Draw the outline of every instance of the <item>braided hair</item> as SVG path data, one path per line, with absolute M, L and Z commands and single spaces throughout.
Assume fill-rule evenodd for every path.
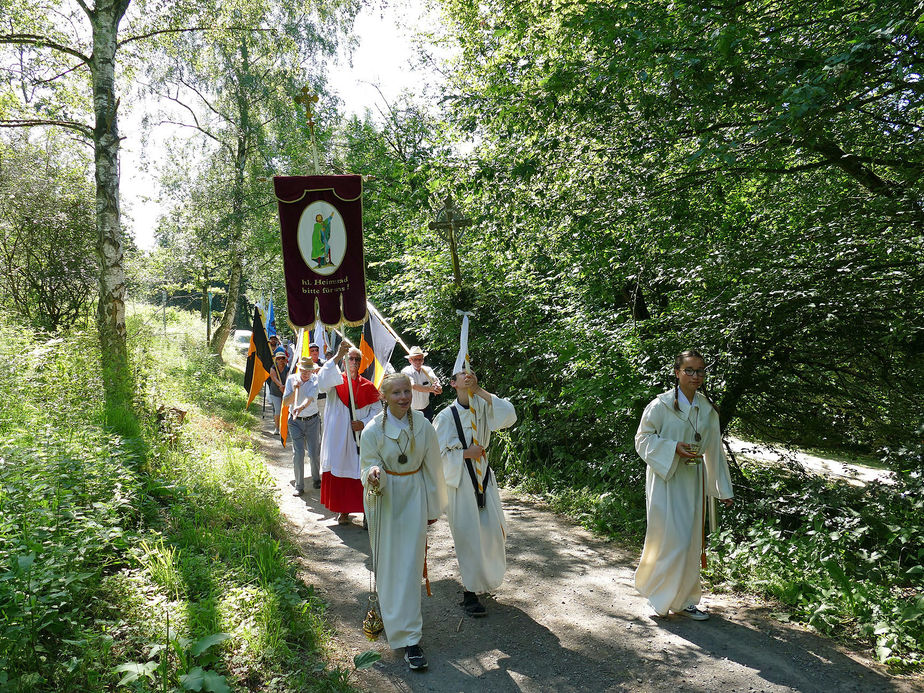
M 699 358 L 705 365 L 706 361 L 702 354 L 696 350 L 686 350 L 675 355 L 674 368 L 675 373 L 680 370 L 684 361 L 689 358 Z M 714 402 L 707 392 L 704 379 L 702 384 L 699 389 L 701 393 L 706 399 L 715 411 L 719 414 L 719 408 Z M 675 376 L 674 399 L 673 407 L 676 411 L 680 411 L 679 402 L 679 379 Z

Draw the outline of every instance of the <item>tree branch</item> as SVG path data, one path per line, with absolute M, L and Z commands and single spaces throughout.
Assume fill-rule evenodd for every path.
M 93 139 L 93 129 L 86 125 L 72 121 L 44 119 L 0 119 L 0 127 L 10 128 L 44 126 L 53 126 L 62 127 L 74 130 L 80 133 L 89 139 Z
M 146 39 L 157 35 L 183 33 L 202 31 L 206 32 L 215 31 L 224 31 L 271 32 L 275 30 L 268 28 L 241 26 L 220 27 L 210 26 L 197 26 L 178 29 L 166 29 L 153 31 L 129 37 L 119 42 L 116 47 L 120 48 L 129 43 Z
M 0 44 L 30 45 L 47 48 L 60 52 L 68 54 L 78 58 L 85 63 L 90 63 L 90 58 L 77 50 L 65 45 L 58 43 L 40 35 L 32 34 L 8 34 L 4 35 L 0 35 Z

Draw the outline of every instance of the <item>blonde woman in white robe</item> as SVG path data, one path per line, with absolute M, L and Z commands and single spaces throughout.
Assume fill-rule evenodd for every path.
M 661 617 L 671 612 L 697 620 L 708 620 L 708 615 L 697 607 L 701 598 L 700 568 L 704 549 L 704 511 L 706 497 L 717 497 L 727 506 L 731 505 L 733 495 L 728 467 L 722 446 L 718 412 L 710 400 L 700 390 L 706 375 L 705 361 L 697 351 L 685 351 L 675 358 L 676 388 L 656 397 L 645 409 L 635 439 L 636 451 L 646 463 L 646 504 L 647 526 L 644 549 L 635 576 L 636 587 Z
M 387 407 L 365 429 L 360 443 L 361 475 L 366 492 L 364 499 L 380 608 L 388 643 L 394 649 L 405 647 L 405 659 L 411 669 L 425 669 L 429 665 L 420 646 L 422 635 L 421 584 L 425 561 L 427 526 L 435 522 L 445 510 L 447 500 L 437 436 L 433 427 L 420 412 L 411 410 L 412 394 L 411 382 L 406 375 L 398 373 L 384 377 L 379 389 Z
M 493 432 L 513 425 L 516 421 L 516 413 L 511 402 L 483 390 L 474 372 L 453 374 L 450 384 L 457 391 L 457 401 L 445 408 L 435 417 L 434 424 L 438 436 L 449 500 L 447 515 L 460 568 L 463 591 L 462 609 L 473 617 L 486 616 L 486 609 L 477 594 L 493 592 L 502 584 L 506 569 L 505 547 L 506 537 L 506 524 L 495 477 L 487 463 L 485 455 Z

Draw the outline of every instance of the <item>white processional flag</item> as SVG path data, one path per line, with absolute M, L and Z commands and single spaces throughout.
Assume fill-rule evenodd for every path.
M 452 375 L 456 374 L 463 371 L 470 371 L 471 367 L 468 352 L 468 341 L 469 317 L 474 313 L 457 310 L 457 315 L 463 316 L 460 339 L 460 348 L 453 368 Z

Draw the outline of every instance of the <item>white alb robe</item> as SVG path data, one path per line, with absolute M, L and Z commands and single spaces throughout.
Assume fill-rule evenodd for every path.
M 487 482 L 487 462 L 482 460 L 481 477 L 485 498 L 485 508 L 478 509 L 474 487 L 463 456 L 464 447 L 459 438 L 450 406 L 457 408 L 466 442 L 471 445 L 473 437 L 472 410 L 461 405 L 456 401 L 437 415 L 434 420 L 439 442 L 449 501 L 447 514 L 460 567 L 462 582 L 465 590 L 477 593 L 492 592 L 503 583 L 506 567 L 505 549 L 506 523 L 495 478 Z M 492 396 L 490 405 L 476 395 L 469 400 L 474 404 L 474 414 L 478 430 L 477 438 L 480 445 L 487 447 L 490 442 L 491 432 L 509 427 L 517 421 L 513 405 L 506 399 Z
M 663 616 L 699 603 L 701 597 L 700 568 L 704 503 L 704 496 L 724 499 L 733 497 L 729 472 L 722 446 L 718 415 L 703 395 L 696 392 L 692 406 L 679 397 L 680 412 L 674 409 L 674 390 L 657 396 L 645 409 L 635 439 L 636 450 L 646 463 L 646 504 L 647 526 L 644 549 L 635 576 L 636 589 L 650 601 L 656 613 Z M 696 429 L 700 434 L 703 463 L 689 465 L 675 453 L 677 442 L 693 443 Z
M 428 520 L 436 520 L 445 511 L 446 497 L 436 432 L 432 426 L 421 413 L 410 410 L 401 423 L 385 412 L 379 413 L 365 429 L 361 441 L 362 483 L 367 490 L 364 496 L 365 515 L 368 521 L 379 604 L 389 646 L 395 649 L 419 643 L 422 636 L 421 586 L 425 555 Z M 369 494 L 367 481 L 369 470 L 375 466 L 380 467 L 379 483 L 381 496 Z M 414 444 L 412 449 L 407 419 L 413 415 Z M 397 461 L 403 451 L 409 460 L 403 465 Z
M 343 375 L 333 358 L 325 363 L 318 373 L 318 390 L 327 392 L 326 405 L 324 409 L 323 430 L 320 451 L 321 473 L 328 472 L 337 477 L 360 479 L 360 464 L 354 435 L 350 425 L 351 419 L 350 409 L 340 399 L 335 388 L 344 382 Z M 357 419 L 367 425 L 382 408 L 381 402 L 378 401 L 356 410 Z

